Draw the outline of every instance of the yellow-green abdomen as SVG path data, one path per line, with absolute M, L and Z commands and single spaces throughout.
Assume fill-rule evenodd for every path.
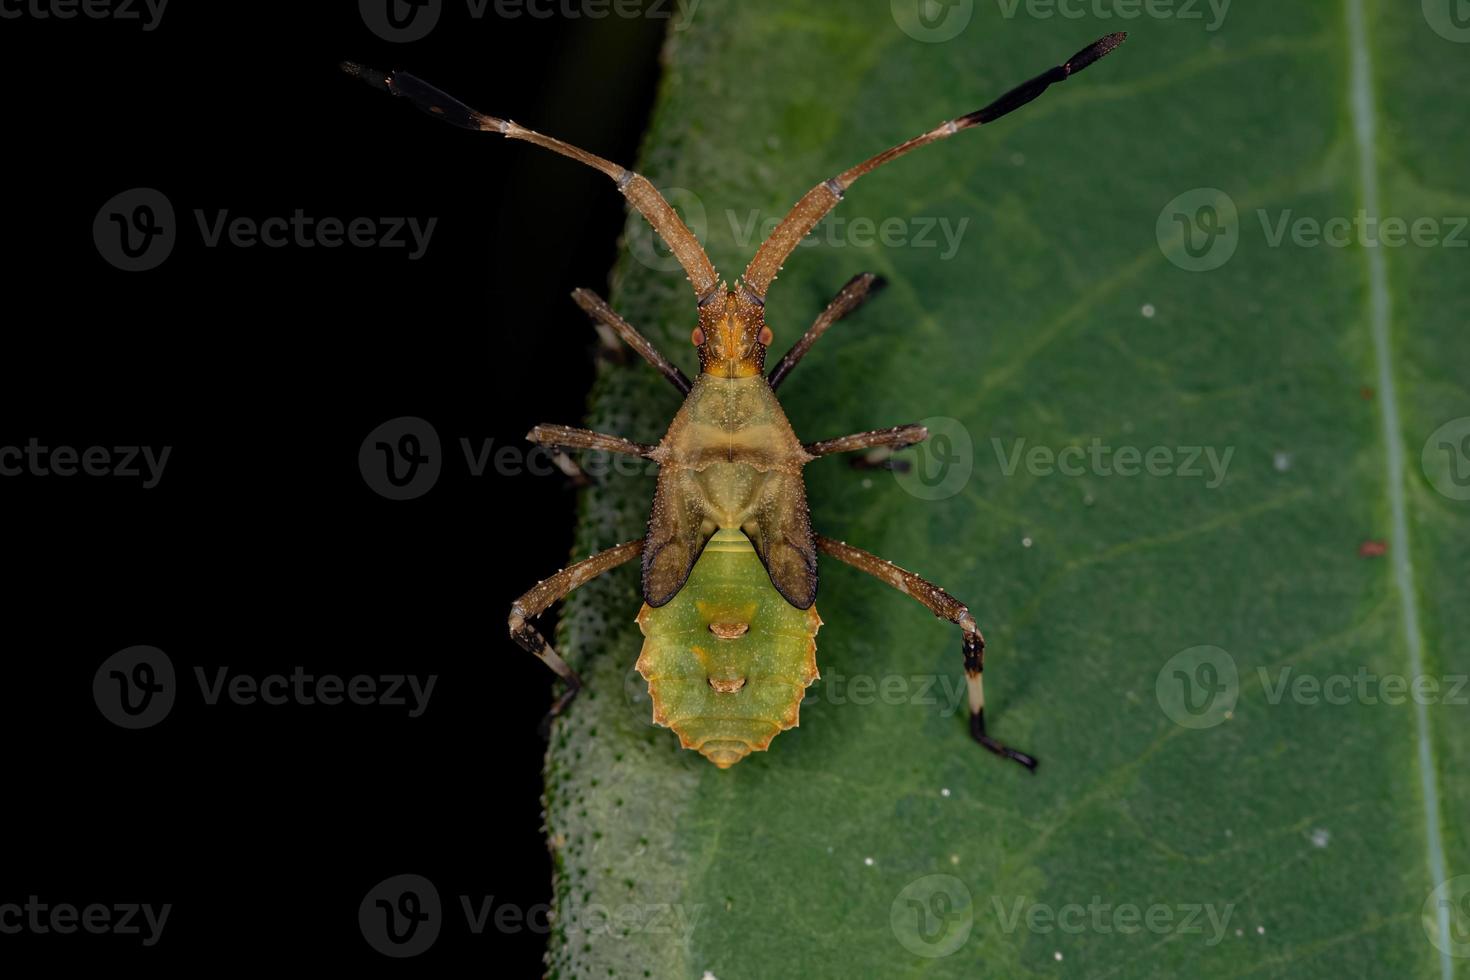
M 815 658 L 815 634 L 822 623 L 814 606 L 806 610 L 795 609 L 776 591 L 746 536 L 736 529 L 717 530 L 699 558 L 683 588 L 664 607 L 643 606 L 637 620 L 646 638 L 636 667 L 649 684 L 654 722 L 674 729 L 684 747 L 699 751 L 721 768 L 727 768 L 751 752 L 765 750 L 778 732 L 798 725 L 800 704 L 806 689 L 818 676 Z

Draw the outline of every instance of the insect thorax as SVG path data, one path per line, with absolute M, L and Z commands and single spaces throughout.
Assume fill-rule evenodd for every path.
M 802 611 L 787 603 L 775 589 L 746 536 L 738 530 L 721 530 L 709 541 L 683 589 L 666 604 L 655 609 L 645 604 L 636 618 L 646 638 L 636 666 L 649 685 L 655 723 L 674 729 L 684 747 L 697 750 L 724 769 L 753 752 L 767 749 L 775 734 L 798 724 L 800 703 L 808 686 L 817 678 L 815 635 L 822 622 L 814 606 Z
M 764 377 L 724 378 L 700 375 L 658 447 L 660 472 L 644 550 L 644 596 L 651 605 L 661 608 L 683 585 L 708 536 L 717 529 L 740 529 L 750 539 L 780 596 L 799 609 L 809 607 L 816 594 L 815 552 L 801 473 L 802 467 L 809 459 Z

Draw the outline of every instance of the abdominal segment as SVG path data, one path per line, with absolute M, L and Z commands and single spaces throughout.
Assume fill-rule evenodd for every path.
M 802 611 L 789 604 L 775 589 L 745 534 L 735 529 L 716 531 L 695 565 L 686 584 L 672 600 L 656 609 L 645 604 L 636 618 L 646 638 L 636 666 L 649 685 L 655 723 L 674 729 L 684 747 L 695 749 L 723 770 L 753 752 L 767 749 L 776 733 L 798 725 L 800 704 L 806 688 L 817 678 L 815 634 L 822 623 L 814 607 Z

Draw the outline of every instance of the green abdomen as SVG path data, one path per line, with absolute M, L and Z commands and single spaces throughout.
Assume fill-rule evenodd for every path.
M 687 582 L 672 600 L 657 609 L 644 605 L 636 618 L 646 638 L 636 667 L 649 684 L 654 722 L 674 729 L 684 747 L 697 750 L 724 769 L 753 752 L 767 749 L 775 734 L 798 724 L 800 703 L 808 685 L 818 677 L 815 656 L 815 635 L 822 622 L 815 609 L 796 610 L 776 591 L 747 538 L 739 530 L 718 530 L 694 566 Z

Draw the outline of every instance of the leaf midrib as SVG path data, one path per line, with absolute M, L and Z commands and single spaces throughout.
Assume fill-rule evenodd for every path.
M 1370 330 L 1376 364 L 1385 450 L 1386 481 L 1391 520 L 1392 568 L 1402 612 L 1401 620 L 1409 659 L 1410 677 L 1424 674 L 1424 653 L 1412 564 L 1405 490 L 1404 450 L 1391 345 L 1392 297 L 1388 287 L 1386 258 L 1381 247 L 1364 248 L 1368 274 Z M 1362 210 L 1368 220 L 1376 220 L 1381 212 L 1372 54 L 1368 41 L 1363 0 L 1345 0 L 1350 68 L 1348 93 L 1357 153 Z M 1435 886 L 1447 878 L 1440 816 L 1439 788 L 1427 707 L 1422 699 L 1415 699 L 1417 755 L 1424 812 L 1429 874 Z M 1447 947 L 1440 948 L 1440 970 L 1443 980 L 1453 980 L 1454 964 Z M 1442 902 L 1436 911 L 1440 936 L 1449 935 L 1448 909 Z

